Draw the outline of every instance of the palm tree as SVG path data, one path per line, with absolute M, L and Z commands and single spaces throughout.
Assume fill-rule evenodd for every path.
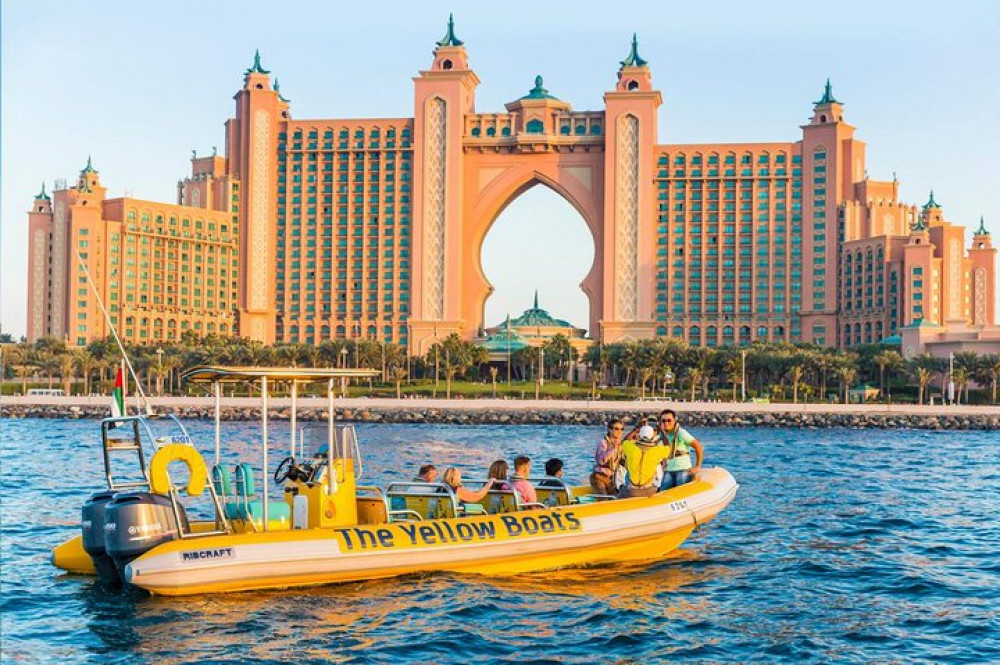
M 964 388 L 966 395 L 966 403 L 968 403 L 968 386 L 970 379 L 970 373 L 965 367 L 956 367 L 952 374 L 952 379 L 957 387 L 956 404 L 960 404 L 962 401 L 962 393 Z
M 997 405 L 997 395 L 998 381 L 1000 381 L 1000 354 L 989 354 L 980 356 L 979 362 L 974 373 L 975 380 L 984 385 L 989 383 L 991 387 L 991 402 Z
M 805 374 L 805 368 L 800 364 L 796 364 L 789 369 L 786 375 L 792 383 L 793 389 L 793 403 L 797 403 L 799 386 Z
M 811 356 L 814 371 L 819 378 L 820 388 L 820 400 L 825 402 L 827 393 L 827 380 L 828 372 L 835 368 L 834 355 L 824 350 Z
M 408 370 L 406 364 L 402 363 L 397 364 L 393 364 L 390 366 L 389 373 L 395 383 L 396 393 L 396 398 L 401 400 L 401 382 L 407 378 L 408 374 Z
M 731 383 L 732 387 L 732 401 L 736 403 L 737 397 L 737 387 L 742 381 L 742 358 L 739 356 L 732 356 L 726 361 L 725 370 L 725 374 L 727 381 Z
M 920 366 L 916 366 L 915 371 L 915 376 L 918 382 L 918 402 L 921 406 L 924 402 L 925 391 L 933 379 L 933 372 L 926 367 Z
M 66 395 L 70 395 L 72 391 L 72 386 L 76 365 L 76 360 L 74 355 L 70 352 L 66 352 L 56 356 L 56 362 L 59 374 L 62 384 L 63 391 Z
M 690 401 L 694 401 L 696 389 L 701 384 L 704 373 L 700 366 L 695 366 L 688 369 L 688 376 L 690 391 Z
M 849 403 L 849 391 L 851 383 L 854 382 L 857 375 L 857 370 L 853 365 L 844 364 L 837 367 L 836 372 L 840 378 L 843 391 L 843 398 L 844 404 Z
M 19 343 L 5 352 L 5 361 L 9 363 L 20 377 L 22 384 L 22 395 L 27 394 L 27 381 L 29 377 L 33 375 L 37 368 L 37 364 L 32 346 L 26 343 Z
M 885 382 L 884 378 L 886 368 L 894 362 L 892 356 L 898 356 L 899 354 L 894 351 L 888 350 L 884 350 L 874 356 L 873 361 L 879 369 L 879 386 L 880 396 L 885 395 Z
M 970 379 L 979 365 L 979 355 L 973 352 L 964 351 L 955 353 L 954 360 L 955 371 L 952 378 L 959 390 L 959 398 L 963 389 L 965 390 L 966 403 L 968 403 L 968 390 Z
M 94 357 L 86 348 L 80 348 L 74 350 L 73 354 L 75 362 L 83 378 L 83 395 L 90 395 L 90 381 L 94 368 L 98 366 L 97 360 Z
M 496 366 L 490 365 L 489 372 L 491 377 L 492 385 L 492 397 L 495 399 L 497 395 L 497 378 L 499 370 Z

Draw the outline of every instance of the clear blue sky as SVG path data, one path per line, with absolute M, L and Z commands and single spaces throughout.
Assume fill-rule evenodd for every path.
M 1000 74 L 1000 4 L 992 1 L 916 2 L 643 2 L 617 3 L 329 2 L 88 2 L 19 1 L 2 5 L 2 192 L 0 224 L 0 329 L 18 336 L 25 332 L 26 212 L 42 181 L 75 177 L 90 153 L 113 197 L 128 192 L 139 198 L 174 201 L 176 181 L 188 172 L 190 150 L 224 146 L 223 123 L 234 111 L 232 98 L 257 47 L 267 68 L 278 76 L 296 118 L 404 117 L 412 114 L 412 76 L 430 64 L 433 43 L 443 35 L 448 12 L 455 12 L 456 29 L 482 82 L 477 93 L 477 110 L 496 111 L 528 90 L 539 73 L 552 93 L 581 110 L 601 108 L 634 29 L 664 100 L 659 117 L 662 143 L 796 140 L 827 75 L 860 139 L 867 142 L 870 177 L 888 179 L 897 172 L 904 201 L 923 203 L 932 187 L 948 219 L 974 228 L 981 213 L 1000 244 Z M 555 315 L 586 327 L 586 302 L 578 286 L 592 262 L 593 246 L 581 218 L 555 194 L 536 187 L 512 204 L 486 239 L 483 264 L 497 291 L 487 304 L 488 325 L 526 309 L 537 286 L 542 304 Z

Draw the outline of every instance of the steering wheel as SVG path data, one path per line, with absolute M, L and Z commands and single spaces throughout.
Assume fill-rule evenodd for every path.
M 290 471 L 295 467 L 295 458 L 290 456 L 283 459 L 279 464 L 274 473 L 273 477 L 274 483 L 280 483 L 288 479 Z
M 312 475 L 312 466 L 307 460 L 300 465 L 295 464 L 287 471 L 287 479 L 298 482 L 306 482 L 310 480 Z

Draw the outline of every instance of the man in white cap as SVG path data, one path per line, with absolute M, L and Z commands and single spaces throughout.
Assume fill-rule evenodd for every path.
M 658 472 L 661 468 L 661 462 L 668 457 L 671 451 L 669 447 L 660 445 L 655 428 L 645 424 L 639 429 L 637 439 L 626 440 L 622 445 L 623 463 L 628 472 L 627 481 L 622 487 L 619 493 L 619 498 L 647 497 L 653 496 L 657 492 L 659 485 Z

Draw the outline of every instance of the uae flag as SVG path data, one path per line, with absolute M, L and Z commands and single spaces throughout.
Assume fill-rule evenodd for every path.
M 119 418 L 125 415 L 124 400 L 124 377 L 122 368 L 119 367 L 116 374 L 112 395 L 111 414 L 113 418 Z

